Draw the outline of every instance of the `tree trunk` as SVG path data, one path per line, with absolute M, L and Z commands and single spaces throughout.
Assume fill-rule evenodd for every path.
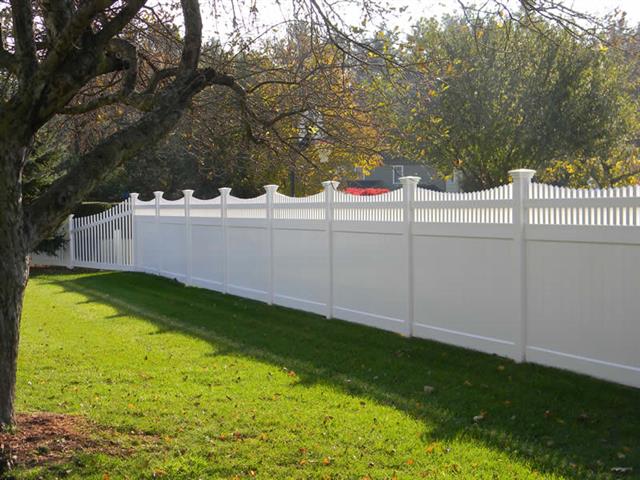
M 12 425 L 14 418 L 14 406 L 20 320 L 24 293 L 28 277 L 28 252 L 24 231 L 21 191 L 21 175 L 26 147 L 8 145 L 0 139 L 0 427 Z

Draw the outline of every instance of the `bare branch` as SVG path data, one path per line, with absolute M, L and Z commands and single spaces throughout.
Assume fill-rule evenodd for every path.
M 156 70 L 151 78 L 147 87 L 144 93 L 154 93 L 160 83 L 168 78 L 176 76 L 180 70 L 177 68 L 165 68 L 167 69 Z
M 73 8 L 71 0 L 43 0 L 42 2 L 44 22 L 51 45 L 52 44 L 68 23 L 73 13 Z
M 18 63 L 16 58 L 14 55 L 2 48 L 0 48 L 0 69 L 4 69 L 12 73 L 16 73 L 18 69 Z
M 37 67 L 36 51 L 33 32 L 33 14 L 31 2 L 23 0 L 11 0 L 11 8 L 15 41 L 15 56 L 18 61 L 20 78 L 24 81 L 28 80 L 34 73 Z
M 125 4 L 114 18 L 101 29 L 96 35 L 96 40 L 99 45 L 106 45 L 110 40 L 124 29 L 146 3 L 147 0 L 128 0 Z
M 182 9 L 184 18 L 185 28 L 185 35 L 180 66 L 181 70 L 187 71 L 191 71 L 197 68 L 200 56 L 202 37 L 202 23 L 198 0 L 181 0 Z

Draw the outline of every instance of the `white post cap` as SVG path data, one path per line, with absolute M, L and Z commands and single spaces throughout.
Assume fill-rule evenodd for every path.
M 160 200 L 162 197 L 164 192 L 162 191 L 154 191 L 153 193 L 156 199 Z
M 325 189 L 333 188 L 336 191 L 340 183 L 339 181 L 331 181 L 327 180 L 329 181 L 323 181 L 322 184 Z
M 270 185 L 266 185 L 263 187 L 267 193 L 271 193 L 272 194 L 276 192 L 278 190 L 279 186 L 274 184 L 268 184 Z
M 404 185 L 418 185 L 418 184 L 421 179 L 421 177 L 417 176 L 404 176 L 399 178 L 399 181 Z
M 182 191 L 185 198 L 189 198 L 193 196 L 194 190 L 190 189 L 186 189 L 182 190 Z
M 222 187 L 218 189 L 221 195 L 225 196 L 230 194 L 228 193 L 230 193 L 232 189 L 229 187 Z
M 521 180 L 519 179 L 525 180 L 530 179 L 535 175 L 536 171 L 531 169 L 515 169 L 508 172 L 514 181 L 517 180 Z

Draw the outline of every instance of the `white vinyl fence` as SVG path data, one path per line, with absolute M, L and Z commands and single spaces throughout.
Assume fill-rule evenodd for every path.
M 65 262 L 68 266 L 143 271 L 173 278 L 188 284 L 351 321 L 412 336 L 440 341 L 512 358 L 563 368 L 640 388 L 640 186 L 600 190 L 579 190 L 532 183 L 533 170 L 512 170 L 513 184 L 473 193 L 442 193 L 418 188 L 419 177 L 402 177 L 402 189 L 376 196 L 353 196 L 337 190 L 337 182 L 323 182 L 324 191 L 306 198 L 293 198 L 277 193 L 276 185 L 267 185 L 265 194 L 253 199 L 235 198 L 226 187 L 216 199 L 196 199 L 189 189 L 179 201 L 164 200 L 158 191 L 152 201 L 140 201 L 137 194 L 105 214 L 69 219 L 70 247 Z

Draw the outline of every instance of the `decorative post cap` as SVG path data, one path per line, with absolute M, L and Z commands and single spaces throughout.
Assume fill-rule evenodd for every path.
M 232 189 L 229 187 L 222 187 L 218 189 L 221 195 L 224 196 L 225 196 L 229 195 Z
M 194 190 L 190 189 L 186 189 L 182 190 L 182 191 L 185 198 L 189 198 L 193 196 Z
M 160 200 L 162 197 L 164 192 L 162 191 L 154 191 L 153 193 L 155 198 L 158 200 Z
M 139 195 L 139 193 L 134 192 L 129 194 L 129 197 L 134 200 L 134 201 L 138 199 Z
M 340 183 L 339 181 L 333 181 L 327 180 L 329 181 L 323 181 L 322 184 L 325 189 L 327 189 L 331 188 L 335 190 L 337 190 L 338 187 Z
M 418 184 L 421 179 L 421 177 L 417 176 L 404 176 L 399 178 L 399 181 L 404 185 L 418 185 Z
M 531 169 L 514 169 L 516 170 L 511 170 L 508 172 L 514 181 L 517 180 L 523 179 L 524 180 L 530 179 L 535 175 L 536 171 Z
M 272 194 L 276 192 L 278 190 L 279 186 L 274 184 L 268 184 L 270 185 L 266 185 L 263 187 L 268 194 Z

